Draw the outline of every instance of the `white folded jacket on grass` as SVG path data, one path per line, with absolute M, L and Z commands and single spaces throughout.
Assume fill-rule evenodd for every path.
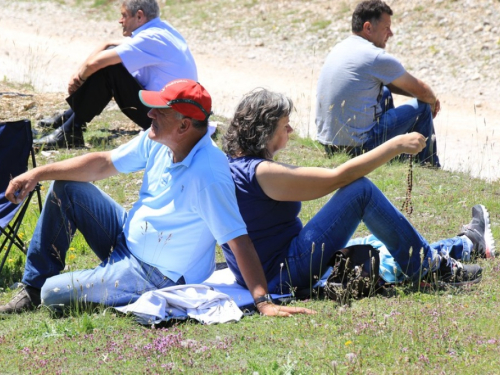
M 144 293 L 138 300 L 131 304 L 114 308 L 123 313 L 132 313 L 138 318 L 138 322 L 142 324 L 155 324 L 173 319 L 184 319 L 191 318 L 197 320 L 203 324 L 225 323 L 239 321 L 243 315 L 239 307 L 252 306 L 253 298 L 247 289 L 237 284 L 229 268 L 213 272 L 212 276 L 202 284 L 191 284 L 174 286 Z M 271 295 L 275 298 L 285 297 L 290 295 Z

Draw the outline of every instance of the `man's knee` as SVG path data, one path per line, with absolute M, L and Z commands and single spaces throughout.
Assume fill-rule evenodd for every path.
M 53 181 L 48 191 L 47 196 L 47 203 L 51 202 L 60 204 L 62 197 L 63 199 L 66 195 L 66 188 L 67 184 L 71 181 Z
M 51 201 L 59 205 L 65 206 L 77 196 L 80 197 L 85 196 L 85 194 L 94 194 L 90 191 L 97 188 L 92 184 L 87 182 L 69 181 L 61 180 L 57 180 L 52 183 L 47 194 L 47 199 L 49 203 Z
M 68 181 L 66 180 L 56 180 L 54 181 L 53 181 L 50 188 L 49 189 L 49 193 L 54 193 L 58 196 L 65 194 L 69 191 L 73 191 L 75 189 L 79 190 L 82 186 L 90 184 L 87 182 Z
M 125 75 L 130 76 L 130 74 L 127 69 L 126 69 L 122 63 L 117 63 L 119 64 L 110 65 L 103 68 L 98 71 L 109 76 L 113 76 L 122 77 Z
M 432 113 L 430 104 L 417 100 L 417 109 L 418 113 L 425 117 L 432 116 Z
M 384 86 L 382 91 L 382 95 L 381 98 L 379 102 L 381 106 L 382 113 L 384 113 L 388 111 L 389 110 L 394 109 L 394 103 L 391 91 L 388 87 Z

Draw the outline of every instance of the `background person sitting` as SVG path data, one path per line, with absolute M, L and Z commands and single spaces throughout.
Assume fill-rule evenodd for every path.
M 489 227 L 489 216 L 484 206 L 475 206 L 474 216 L 464 234 L 432 244 L 428 243 L 403 215 L 365 175 L 401 153 L 418 154 L 425 146 L 425 139 L 421 134 L 414 132 L 394 137 L 373 150 L 350 160 L 335 169 L 293 166 L 273 161 L 273 157 L 285 147 L 293 130 L 289 123 L 289 116 L 293 107 L 291 100 L 284 95 L 261 89 L 246 95 L 239 104 L 223 140 L 223 150 L 227 153 L 240 211 L 265 273 L 269 289 L 273 293 L 289 293 L 295 288 L 309 290 L 312 280 L 318 280 L 327 269 L 337 251 L 344 248 L 362 221 L 378 240 L 382 242 L 409 278 L 416 279 L 429 272 L 437 271 L 440 280 L 450 284 L 460 285 L 480 281 L 481 269 L 478 265 L 464 265 L 449 256 L 448 252 L 460 257 L 463 252 L 483 251 L 483 257 L 492 249 L 493 241 Z M 298 216 L 301 209 L 301 202 L 322 197 L 338 190 L 304 227 Z M 241 270 L 229 245 L 225 243 L 222 247 L 228 264 L 240 284 L 245 285 Z M 312 252 L 312 243 L 316 243 L 316 251 Z M 421 259 L 420 248 L 423 252 L 423 263 Z
M 42 146 L 46 149 L 64 147 L 84 147 L 84 141 L 82 128 L 103 110 L 113 97 L 124 114 L 143 129 L 147 129 L 152 124 L 147 114 L 149 110 L 139 99 L 138 92 L 142 89 L 157 91 L 174 79 L 185 78 L 197 81 L 197 68 L 193 57 L 182 35 L 169 24 L 159 18 L 160 12 L 157 0 L 125 0 L 121 6 L 121 17 L 119 21 L 123 29 L 124 40 L 103 43 L 90 54 L 69 80 L 68 87 L 69 96 L 66 100 L 71 108 L 51 119 L 42 120 L 39 125 L 57 129 L 48 135 L 34 141 L 35 145 Z
M 317 140 L 324 145 L 328 154 L 342 148 L 354 155 L 373 149 L 389 139 L 401 134 L 415 131 L 423 135 L 426 142 L 424 149 L 417 156 L 419 161 L 439 167 L 433 120 L 440 110 L 440 103 L 433 91 L 428 85 L 408 73 L 398 59 L 384 51 L 386 43 L 393 34 L 391 30 L 391 20 L 392 10 L 384 1 L 370 0 L 358 4 L 352 16 L 352 35 L 334 47 L 328 56 L 322 68 L 317 87 L 316 118 Z M 395 108 L 392 99 L 391 92 L 415 98 Z

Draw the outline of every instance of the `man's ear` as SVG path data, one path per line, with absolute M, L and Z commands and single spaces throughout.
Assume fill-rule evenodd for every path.
M 372 24 L 368 21 L 366 21 L 363 25 L 363 32 L 367 34 L 370 34 L 372 30 Z
M 138 10 L 136 14 L 136 16 L 138 20 L 141 24 L 143 24 L 147 22 L 147 18 L 145 16 L 143 11 L 142 10 Z
M 191 127 L 192 126 L 192 122 L 191 118 L 187 117 L 186 117 L 181 120 L 181 123 L 179 127 L 179 133 L 182 134 L 186 133 Z

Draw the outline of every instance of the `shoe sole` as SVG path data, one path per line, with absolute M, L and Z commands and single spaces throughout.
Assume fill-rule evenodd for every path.
M 432 283 L 425 281 L 421 281 L 420 283 L 420 287 L 423 288 L 429 288 L 436 287 L 440 289 L 444 289 L 447 287 L 464 287 L 476 284 L 482 281 L 482 275 L 473 280 L 454 282 L 449 282 L 437 281 L 437 283 Z
M 490 222 L 489 213 L 487 210 L 484 205 L 479 205 L 481 209 L 481 213 L 482 212 L 485 225 L 485 229 L 484 238 L 486 247 L 485 256 L 487 258 L 494 258 L 495 256 L 495 249 L 493 235 L 492 235 Z

